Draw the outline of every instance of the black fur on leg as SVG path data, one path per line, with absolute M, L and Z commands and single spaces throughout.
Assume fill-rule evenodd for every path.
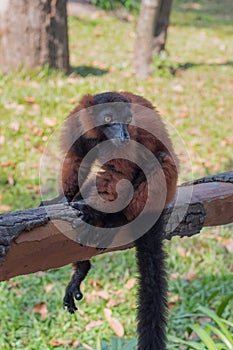
M 166 301 L 167 285 L 165 267 L 165 253 L 163 252 L 162 239 L 162 229 L 161 220 L 159 219 L 154 227 L 142 237 L 136 241 L 137 259 L 139 274 L 139 282 L 138 331 L 138 350 L 166 350 L 166 333 L 167 299 Z
M 73 264 L 75 271 L 72 276 L 71 280 L 66 288 L 66 292 L 63 301 L 63 306 L 66 307 L 71 314 L 75 312 L 77 308 L 75 304 L 74 299 L 79 300 L 81 300 L 83 296 L 80 289 L 81 282 L 85 279 L 86 276 L 91 267 L 91 262 L 88 260 L 85 261 L 77 262 Z

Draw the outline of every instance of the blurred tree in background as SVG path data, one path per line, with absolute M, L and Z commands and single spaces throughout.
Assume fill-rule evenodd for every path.
M 65 72 L 69 72 L 69 57 L 67 25 L 66 0 L 53 1 L 49 0 L 5 0 L 0 2 L 0 67 L 4 72 L 8 72 L 12 69 L 16 69 L 22 66 L 29 68 L 33 68 L 47 64 L 50 67 L 59 69 Z
M 66 6 L 67 0 L 54 1 L 48 0 L 33 0 L 29 1 L 17 0 L 7 0 L 0 2 L 0 67 L 4 72 L 8 72 L 12 69 L 17 69 L 23 66 L 29 68 L 33 68 L 47 64 L 49 67 L 59 69 L 66 73 L 69 73 L 69 57 L 67 19 L 67 11 Z M 165 44 L 167 35 L 167 31 L 172 4 L 172 0 L 142 0 L 137 28 L 137 35 L 133 60 L 136 75 L 142 78 L 147 76 L 150 72 L 150 68 L 153 56 L 153 53 L 159 53 L 165 49 Z M 115 9 L 119 6 L 123 6 L 128 10 L 138 10 L 140 5 L 139 0 L 91 0 L 92 3 L 105 9 Z

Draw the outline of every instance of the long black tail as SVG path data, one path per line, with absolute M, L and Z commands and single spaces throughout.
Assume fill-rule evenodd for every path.
M 138 350 L 164 350 L 166 347 L 166 333 L 167 299 L 167 286 L 165 266 L 165 254 L 163 250 L 162 239 L 162 229 L 161 220 L 159 219 L 155 226 L 147 233 L 139 239 L 138 239 L 136 243 L 138 268 L 140 276 L 139 277 L 139 284 L 138 329 Z

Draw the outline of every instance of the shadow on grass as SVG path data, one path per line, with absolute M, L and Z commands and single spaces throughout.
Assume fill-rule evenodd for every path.
M 200 67 L 214 67 L 229 66 L 233 67 L 233 61 L 228 61 L 224 62 L 217 62 L 209 63 L 199 62 L 201 63 L 187 62 L 178 64 L 172 63 L 174 64 L 162 64 L 155 67 L 156 75 L 161 76 L 159 77 L 172 76 L 170 77 L 175 76 L 177 75 L 179 71 L 185 71 L 190 69 L 194 69 Z
M 184 71 L 189 69 L 198 67 L 207 66 L 211 67 L 212 66 L 233 66 L 233 61 L 225 61 L 227 62 L 217 63 L 200 63 L 188 62 L 181 64 L 178 65 L 178 69 L 180 70 L 184 70 Z
M 108 73 L 108 70 L 106 69 L 101 69 L 97 67 L 89 66 L 79 66 L 77 67 L 72 67 L 72 72 L 73 72 L 82 77 L 93 76 L 102 76 Z
M 218 25 L 232 25 L 233 16 L 232 5 L 232 0 L 209 0 L 194 2 L 191 0 L 175 0 L 174 2 L 172 14 L 172 24 L 187 26 L 204 27 L 212 27 Z

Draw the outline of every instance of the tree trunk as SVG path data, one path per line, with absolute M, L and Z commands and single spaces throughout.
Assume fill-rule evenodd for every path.
M 169 23 L 170 15 L 172 7 L 172 4 L 173 0 L 165 0 L 161 1 L 160 6 L 157 17 L 154 24 L 154 31 L 153 48 L 153 52 L 157 54 L 166 49 L 165 48 L 165 47 L 167 35 L 167 31 Z
M 23 66 L 29 68 L 33 68 L 47 64 L 50 67 L 59 69 L 68 73 L 69 67 L 68 34 L 67 25 L 66 0 L 5 0 L 0 2 L 0 67 L 4 72 L 8 72 L 12 69 L 17 69 Z
M 160 7 L 162 0 L 142 0 L 138 23 L 137 28 L 137 35 L 135 43 L 134 58 L 134 66 L 136 73 L 136 77 L 143 78 L 147 77 L 150 71 L 150 66 L 152 62 L 152 48 L 154 29 L 154 22 L 158 15 L 158 11 Z

